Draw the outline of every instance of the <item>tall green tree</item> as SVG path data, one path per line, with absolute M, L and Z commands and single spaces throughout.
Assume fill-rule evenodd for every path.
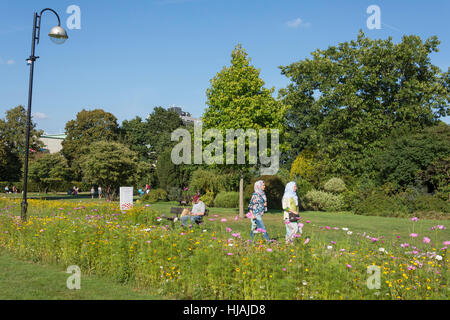
M 137 154 L 121 143 L 106 141 L 99 141 L 91 144 L 86 152 L 81 158 L 80 165 L 82 169 L 83 180 L 90 183 L 101 186 L 106 193 L 109 187 L 108 198 L 113 199 L 117 197 L 120 186 L 125 186 L 134 185 L 136 177 L 135 174 L 138 168 Z
M 70 181 L 71 171 L 68 165 L 67 161 L 60 153 L 56 153 L 52 154 L 46 153 L 48 154 L 43 154 L 38 157 L 31 162 L 29 168 L 29 176 L 31 181 L 35 182 L 38 186 L 40 190 L 46 193 L 52 189 L 56 191 L 58 186 L 65 182 Z
M 5 167 L 0 169 L 0 177 L 4 180 L 19 180 L 22 174 L 21 169 L 23 165 L 25 157 L 25 141 L 27 122 L 27 112 L 23 106 L 20 105 L 6 111 L 6 116 L 4 119 L 0 119 L 0 148 L 4 158 L 1 161 Z M 31 123 L 30 138 L 29 147 L 31 151 L 39 151 L 43 145 L 39 138 L 44 131 L 36 129 L 36 124 L 32 120 Z
M 286 155 L 286 161 L 291 163 L 304 148 L 314 148 L 320 150 L 319 159 L 328 163 L 329 174 L 346 175 L 360 175 L 368 170 L 373 172 L 373 163 L 369 161 L 375 151 L 382 146 L 383 140 L 395 130 L 403 128 L 408 131 L 417 130 L 435 124 L 438 118 L 449 114 L 449 71 L 444 73 L 437 67 L 431 63 L 430 55 L 438 50 L 439 41 L 436 37 L 432 37 L 423 42 L 419 36 L 404 36 L 401 42 L 396 44 L 389 38 L 385 40 L 371 40 L 361 31 L 356 40 L 342 43 L 312 52 L 312 57 L 280 68 L 283 75 L 287 76 L 292 82 L 286 88 L 280 91 L 280 95 L 284 102 L 292 106 L 286 115 L 286 121 L 289 127 L 289 144 L 293 147 Z
M 154 162 L 162 152 L 166 149 L 168 145 L 172 145 L 171 138 L 171 133 L 178 128 L 183 127 L 183 122 L 180 117 L 176 112 L 171 110 L 167 110 L 161 107 L 155 107 L 153 111 L 146 120 L 146 126 L 148 129 L 146 140 L 149 146 L 149 159 Z
M 119 137 L 119 126 L 116 117 L 112 114 L 101 109 L 89 110 L 84 109 L 77 114 L 76 119 L 68 121 L 65 128 L 66 137 L 62 143 L 62 148 L 61 152 L 69 162 L 69 165 L 74 169 L 75 179 L 81 179 L 81 174 L 79 161 L 81 157 L 87 153 L 90 145 L 94 142 L 101 141 L 117 141 Z
M 213 128 L 221 130 L 224 136 L 226 129 L 243 129 L 244 131 L 248 129 L 278 129 L 282 131 L 283 127 L 283 117 L 287 107 L 273 97 L 274 88 L 268 89 L 264 87 L 264 82 L 260 77 L 260 70 L 251 65 L 247 53 L 239 43 L 232 52 L 231 57 L 231 65 L 222 69 L 211 81 L 211 87 L 207 89 L 207 103 L 208 107 L 203 116 L 203 125 L 206 129 Z M 237 165 L 237 168 L 240 172 L 240 216 L 243 217 L 243 181 L 244 171 L 248 169 L 249 165 Z

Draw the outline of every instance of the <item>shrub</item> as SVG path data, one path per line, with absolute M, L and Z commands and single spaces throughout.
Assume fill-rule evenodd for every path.
M 325 183 L 324 188 L 325 191 L 335 193 L 341 193 L 345 191 L 346 190 L 346 186 L 343 180 L 339 178 L 331 178 Z
M 231 208 L 237 208 L 239 205 L 239 192 L 220 192 L 216 197 L 214 200 L 214 206 L 216 207 Z
M 204 202 L 206 206 L 211 207 L 214 205 L 214 193 L 212 192 L 207 192 L 207 193 L 201 196 L 200 199 Z
M 344 207 L 344 197 L 341 195 L 335 195 L 331 193 L 326 192 L 317 190 L 312 190 L 307 192 L 306 197 L 305 195 L 306 206 L 316 211 L 341 211 Z
M 167 197 L 169 201 L 178 201 L 182 200 L 183 196 L 182 193 L 182 189 L 181 189 L 177 187 L 170 187 L 168 188 Z
M 198 169 L 192 174 L 191 180 L 189 185 L 189 189 L 194 190 L 200 190 L 201 193 L 215 192 L 224 191 L 225 189 L 225 177 L 219 174 L 212 170 Z
M 373 193 L 363 200 L 357 203 L 354 207 L 354 212 L 359 215 L 380 216 L 403 217 L 408 215 L 410 211 L 408 207 L 400 197 L 396 196 L 387 196 L 380 192 Z
M 251 198 L 251 196 L 254 191 L 254 183 L 259 180 L 264 180 L 266 186 L 265 191 L 267 199 L 269 209 L 282 209 L 282 205 L 281 202 L 285 187 L 281 180 L 279 176 L 260 176 L 260 177 L 252 179 L 249 185 L 246 186 L 244 190 L 244 209 L 247 206 Z
M 450 213 L 450 203 L 443 200 L 435 196 L 429 195 L 420 195 L 414 200 L 413 205 L 413 210 L 416 211 L 424 212 L 428 211 L 446 213 Z
M 154 203 L 158 201 L 166 201 L 167 199 L 167 193 L 165 190 L 161 189 L 153 189 L 147 194 L 146 194 L 142 197 L 142 201 L 145 202 Z

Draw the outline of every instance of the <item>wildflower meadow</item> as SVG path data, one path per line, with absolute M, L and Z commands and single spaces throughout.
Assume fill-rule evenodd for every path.
M 390 299 L 448 299 L 448 257 L 449 233 L 443 221 L 424 220 L 415 218 L 397 220 L 404 228 L 394 232 L 365 232 L 343 225 L 329 225 L 316 213 L 301 218 L 302 233 L 297 235 L 293 245 L 285 244 L 281 214 L 267 213 L 267 230 L 260 230 L 252 241 L 249 234 L 250 221 L 237 217 L 231 210 L 216 210 L 199 226 L 184 228 L 177 223 L 169 224 L 161 216 L 171 206 L 158 204 L 152 205 L 137 204 L 132 210 L 121 211 L 116 203 L 86 201 L 82 202 L 58 200 L 29 200 L 31 216 L 25 223 L 19 219 L 20 200 L 3 198 L 0 202 L 0 248 L 21 259 L 63 266 L 77 265 L 84 276 L 93 274 L 122 283 L 127 283 L 166 298 L 181 299 Z M 264 242 L 262 232 L 278 237 L 274 241 Z M 390 218 L 370 217 L 381 220 Z

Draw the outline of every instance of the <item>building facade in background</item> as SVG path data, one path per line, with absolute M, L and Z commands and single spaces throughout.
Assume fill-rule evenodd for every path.
M 66 134 L 61 134 L 51 135 L 43 134 L 39 139 L 44 143 L 44 147 L 40 150 L 43 152 L 55 153 L 60 151 L 62 148 L 62 141 L 66 138 Z

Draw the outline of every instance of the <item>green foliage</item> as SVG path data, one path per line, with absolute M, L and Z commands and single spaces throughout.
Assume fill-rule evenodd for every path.
M 61 190 L 66 181 L 70 181 L 71 171 L 67 163 L 67 160 L 59 153 L 55 153 L 53 154 L 43 154 L 31 162 L 29 166 L 29 178 L 38 185 L 39 191 L 47 193 L 48 190 L 56 191 Z
M 237 208 L 239 205 L 239 193 L 237 192 L 221 192 L 215 197 L 214 202 L 214 207 L 231 208 Z
M 447 217 L 450 212 L 450 202 L 442 200 L 438 197 L 430 195 L 424 194 L 425 195 L 420 195 L 412 202 L 414 212 L 438 212 L 447 214 Z
M 206 206 L 211 207 L 214 205 L 214 200 L 215 196 L 214 192 L 207 192 L 207 193 L 201 196 L 200 199 L 204 202 Z
M 277 176 L 272 176 L 264 175 L 257 178 L 253 178 L 250 182 L 245 188 L 244 195 L 244 206 L 248 205 L 249 202 L 254 191 L 254 183 L 259 180 L 263 180 L 265 184 L 265 192 L 267 199 L 268 208 L 271 209 L 278 209 L 276 210 L 282 209 L 282 203 L 281 203 L 284 192 L 285 187 L 281 179 Z
M 188 185 L 192 170 L 193 170 L 193 166 L 184 164 L 176 165 L 172 162 L 171 157 L 171 148 L 166 148 L 158 157 L 156 168 L 156 172 L 158 179 L 160 188 L 167 189 L 171 187 L 176 187 L 181 188 Z
M 450 92 L 448 88 L 449 72 L 442 72 L 431 63 L 430 55 L 438 51 L 439 40 L 435 36 L 423 41 L 417 36 L 404 36 L 401 42 L 396 44 L 389 38 L 385 40 L 371 40 L 361 31 L 356 40 L 342 43 L 312 52 L 312 58 L 303 60 L 281 68 L 283 74 L 292 81 L 280 94 L 285 104 L 292 106 L 286 115 L 286 120 L 289 125 L 288 145 L 292 146 L 286 157 L 286 161 L 292 161 L 299 151 L 312 147 L 320 149 L 320 156 L 326 164 L 327 174 L 343 176 L 358 176 L 375 171 L 371 160 L 374 152 L 383 146 L 383 139 L 387 138 L 393 131 L 402 128 L 407 132 L 433 125 L 439 117 L 449 115 L 449 102 Z
M 0 180 L 19 180 L 22 175 L 21 169 L 23 165 L 25 156 L 25 148 L 27 121 L 27 112 L 23 106 L 20 105 L 6 111 L 6 116 L 4 119 L 0 119 Z M 31 120 L 29 148 L 31 154 L 35 151 L 39 151 L 43 145 L 39 138 L 44 131 L 36 129 L 36 124 Z
M 307 207 L 316 211 L 339 211 L 343 210 L 345 206 L 344 203 L 344 199 L 342 195 L 337 195 L 330 193 L 318 190 L 311 190 L 307 192 L 305 197 L 306 205 Z
M 384 150 L 377 155 L 376 160 L 376 166 L 378 173 L 378 182 L 380 183 L 388 181 L 391 182 L 396 190 L 404 190 L 407 186 L 417 184 L 415 180 L 420 179 L 420 172 L 426 170 L 433 162 L 448 156 L 450 153 L 450 126 L 444 123 L 427 128 L 420 132 L 409 134 L 405 134 L 393 137 L 387 141 Z M 432 182 L 430 177 L 425 177 L 425 183 L 436 184 L 438 188 L 448 180 L 448 175 L 445 180 L 445 168 L 441 168 L 441 177 L 439 181 Z M 435 169 L 430 168 L 431 172 Z
M 169 201 L 181 201 L 183 198 L 183 190 L 177 187 L 169 187 L 167 191 L 167 197 Z
M 154 203 L 158 201 L 166 201 L 168 197 L 168 193 L 163 189 L 159 188 L 155 189 L 150 190 L 150 192 L 142 196 L 141 200 L 144 202 L 150 203 Z
M 439 159 L 434 160 L 426 169 L 419 172 L 418 176 L 422 183 L 428 187 L 428 192 L 437 192 L 438 196 L 444 200 L 450 200 L 450 156 L 446 156 L 446 157 Z
M 99 141 L 91 144 L 86 154 L 81 159 L 81 166 L 84 180 L 89 183 L 101 186 L 106 193 L 108 187 L 111 187 L 111 195 L 114 199 L 118 191 L 120 186 L 134 185 L 135 173 L 137 169 L 137 154 L 122 144 L 115 142 Z
M 361 215 L 371 215 L 375 216 L 396 217 L 405 217 L 409 215 L 410 211 L 407 205 L 406 206 L 400 197 L 396 196 L 387 196 L 381 192 L 377 192 L 369 196 L 365 199 L 355 205 L 354 210 L 355 213 Z
M 193 172 L 189 186 L 189 189 L 194 190 L 199 190 L 201 194 L 210 192 L 217 193 L 221 191 L 226 191 L 225 184 L 225 177 L 213 170 L 209 170 L 200 168 Z
M 339 178 L 332 178 L 326 182 L 324 186 L 324 190 L 328 192 L 335 193 L 341 193 L 345 191 L 346 190 L 346 186 L 343 180 Z
M 101 109 L 89 110 L 82 109 L 82 111 L 78 112 L 75 120 L 71 120 L 67 122 L 65 127 L 66 137 L 62 143 L 62 148 L 61 152 L 72 165 L 72 160 L 77 160 L 87 153 L 90 145 L 91 144 L 98 141 L 117 141 L 119 137 L 119 128 L 116 117 L 112 114 Z

